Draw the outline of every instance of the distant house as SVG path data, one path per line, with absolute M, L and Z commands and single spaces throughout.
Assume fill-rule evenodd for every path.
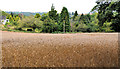
M 8 23 L 9 21 L 9 19 L 6 19 L 6 16 L 2 16 L 1 23 L 5 25 L 7 21 Z

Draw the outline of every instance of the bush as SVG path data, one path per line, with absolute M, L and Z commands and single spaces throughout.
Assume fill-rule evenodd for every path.
M 32 16 L 30 16 L 23 19 L 24 20 L 19 20 L 18 22 L 17 29 L 32 28 L 33 30 L 31 31 L 33 31 L 37 28 L 42 28 L 43 26 L 43 22 L 41 21 L 39 20 L 41 19 L 35 18 Z
M 42 29 L 40 29 L 36 28 L 35 31 L 37 33 L 41 33 L 42 31 Z
M 85 24 L 79 24 L 77 28 L 77 32 L 86 32 L 88 28 L 89 27 Z
M 102 31 L 105 32 L 112 32 L 115 31 L 110 29 L 112 29 L 111 24 L 113 23 L 109 22 L 105 22 L 102 27 Z

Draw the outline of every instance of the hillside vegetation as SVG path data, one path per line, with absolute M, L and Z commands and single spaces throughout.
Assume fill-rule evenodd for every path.
M 64 32 L 62 33 L 73 32 L 120 32 L 120 1 L 103 1 L 99 2 L 99 0 L 95 2 L 98 4 L 92 9 L 90 13 L 86 14 L 78 14 L 77 11 L 71 15 L 68 10 L 67 7 L 63 7 L 61 13 L 57 13 L 57 9 L 56 11 L 54 5 L 51 6 L 51 10 L 47 13 L 45 13 L 41 15 L 38 13 L 35 14 L 37 15 L 25 16 L 21 14 L 16 14 L 12 12 L 9 14 L 8 14 L 3 11 L 2 12 L 3 14 L 1 15 L 6 16 L 6 18 L 10 20 L 10 22 L 7 22 L 4 26 L 3 30 L 14 31 L 27 31 L 39 33 L 59 33 Z

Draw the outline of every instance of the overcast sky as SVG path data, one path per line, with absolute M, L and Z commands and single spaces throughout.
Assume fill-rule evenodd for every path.
M 22 12 L 20 11 L 27 12 L 48 12 L 51 8 L 52 3 L 54 4 L 55 8 L 58 12 L 61 12 L 63 6 L 67 7 L 69 12 L 74 12 L 76 9 L 80 15 L 82 13 L 87 13 L 96 5 L 95 1 L 97 0 L 2 0 L 0 4 L 0 9 L 4 11 L 18 11 Z

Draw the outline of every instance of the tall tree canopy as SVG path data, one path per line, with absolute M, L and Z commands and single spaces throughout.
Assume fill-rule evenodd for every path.
M 64 27 L 63 31 L 65 32 L 69 32 L 70 30 L 70 24 L 69 19 L 69 15 L 68 11 L 66 7 L 63 7 L 63 8 L 60 14 L 61 17 L 60 18 L 61 23 L 63 23 L 63 29 Z
M 75 13 L 73 17 L 73 21 L 78 14 L 77 11 L 75 11 Z
M 49 16 L 51 19 L 56 21 L 57 22 L 59 18 L 59 15 L 57 13 L 57 11 L 56 11 L 54 6 L 53 5 L 52 3 L 51 10 L 50 12 L 49 10 Z
M 89 14 L 85 15 L 82 13 L 79 19 L 79 22 L 86 24 L 90 23 L 90 20 L 91 18 Z
M 97 19 L 98 17 L 100 27 L 102 27 L 105 22 L 112 22 L 111 26 L 113 27 L 111 28 L 117 32 L 120 32 L 120 1 L 119 0 L 115 1 L 107 0 L 98 0 L 96 1 L 97 5 L 91 10 L 94 11 L 98 11 L 98 14 Z

